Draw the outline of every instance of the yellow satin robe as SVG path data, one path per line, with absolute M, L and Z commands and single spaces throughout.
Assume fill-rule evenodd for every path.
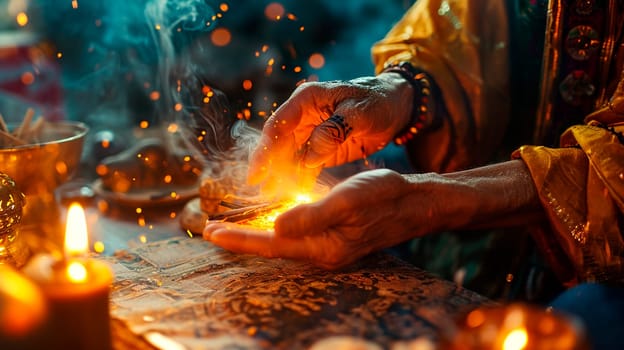
M 442 128 L 421 135 L 416 139 L 417 161 L 425 170 L 443 172 L 479 165 L 487 161 L 500 143 L 509 113 L 509 59 L 507 21 L 504 1 L 418 0 L 385 37 L 373 47 L 372 52 L 377 74 L 388 64 L 406 61 L 431 73 L 443 93 L 444 102 L 448 111 L 448 118 Z M 624 243 L 621 230 L 624 206 L 624 145 L 614 132 L 624 131 L 624 83 L 621 82 L 609 105 L 588 116 L 586 125 L 573 126 L 561 136 L 561 148 L 549 148 L 538 146 L 524 146 L 514 152 L 513 157 L 521 159 L 528 165 L 549 222 L 532 229 L 533 236 L 563 283 L 568 286 L 587 281 L 624 281 Z M 549 87 L 549 70 L 543 76 L 542 87 Z M 551 7 L 559 5 L 561 0 L 551 0 Z M 442 159 L 450 155 L 451 162 L 442 164 Z M 558 54 L 551 49 L 545 51 L 545 55 Z M 546 67 L 552 56 L 543 59 Z M 549 100 L 542 100 L 541 105 L 548 106 Z M 613 131 L 606 128 L 615 127 Z

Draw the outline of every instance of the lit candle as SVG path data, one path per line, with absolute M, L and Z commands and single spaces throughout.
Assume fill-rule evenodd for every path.
M 34 343 L 31 335 L 39 333 L 47 317 L 47 311 L 44 298 L 38 286 L 11 266 L 0 264 L 0 344 L 3 350 L 12 349 L 29 349 L 34 348 Z
M 111 270 L 105 263 L 85 257 L 88 251 L 88 235 L 84 211 L 80 205 L 72 204 L 68 210 L 65 237 L 65 259 L 54 258 L 50 255 L 36 255 L 22 271 L 39 285 L 48 304 L 49 316 L 41 340 L 46 348 L 71 349 L 109 350 L 112 348 L 110 327 L 109 304 L 110 287 L 113 277 Z
M 473 310 L 457 323 L 456 327 L 449 327 L 450 334 L 446 334 L 446 343 L 444 348 L 449 350 L 472 349 L 511 350 L 544 349 L 568 349 L 583 350 L 589 348 L 582 324 L 576 318 L 533 305 L 521 303 L 513 303 L 496 307 L 486 307 Z

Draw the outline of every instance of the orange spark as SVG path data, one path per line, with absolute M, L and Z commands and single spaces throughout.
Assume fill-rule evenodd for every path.
M 170 123 L 167 129 L 167 131 L 170 133 L 174 133 L 178 131 L 178 125 L 174 123 Z
M 30 85 L 34 82 L 35 78 L 32 72 L 24 72 L 21 77 L 21 82 L 25 85 Z
M 285 10 L 283 6 L 279 3 L 274 2 L 267 5 L 264 12 L 266 17 L 270 20 L 279 20 L 284 14 Z
M 155 101 L 160 99 L 160 92 L 155 90 L 151 92 L 149 96 L 151 100 Z
M 319 53 L 314 53 L 309 57 L 308 62 L 311 67 L 317 69 L 319 69 L 323 67 L 325 63 L 325 59 L 323 55 Z
M 29 21 L 28 15 L 24 12 L 19 12 L 16 17 L 16 21 L 19 26 L 23 27 L 27 25 Z
M 211 34 L 211 40 L 214 45 L 217 46 L 221 47 L 226 46 L 231 42 L 232 36 L 229 30 L 225 28 L 216 28 Z

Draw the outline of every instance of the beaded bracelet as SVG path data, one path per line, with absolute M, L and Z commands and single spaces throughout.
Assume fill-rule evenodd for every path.
M 394 136 L 394 143 L 398 145 L 403 145 L 413 139 L 415 135 L 424 130 L 437 128 L 441 122 L 440 118 L 436 118 L 435 108 L 433 99 L 431 95 L 434 87 L 432 80 L 426 73 L 415 68 L 408 62 L 402 62 L 400 63 L 387 66 L 382 72 L 394 72 L 398 73 L 410 83 L 414 89 L 414 98 L 411 119 L 407 126 Z

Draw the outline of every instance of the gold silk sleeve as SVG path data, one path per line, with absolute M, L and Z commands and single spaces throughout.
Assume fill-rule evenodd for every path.
M 624 242 L 622 238 L 622 216 L 624 208 L 624 147 L 617 135 L 597 120 L 590 120 L 587 125 L 573 126 L 562 135 L 560 148 L 555 149 L 538 146 L 523 146 L 512 155 L 517 158 L 521 158 L 528 166 L 549 221 L 548 227 L 536 227 L 533 235 L 560 278 L 566 285 L 571 286 L 580 282 L 616 282 L 620 283 L 624 281 Z
M 413 160 L 424 170 L 442 172 L 456 170 L 484 163 L 488 160 L 501 141 L 508 119 L 509 100 L 508 47 L 508 21 L 504 1 L 493 0 L 475 1 L 443 0 L 418 0 L 384 38 L 373 46 L 372 55 L 376 73 L 380 73 L 386 65 L 406 61 L 430 74 L 440 88 L 444 105 L 448 113 L 441 128 L 418 135 L 411 144 Z

